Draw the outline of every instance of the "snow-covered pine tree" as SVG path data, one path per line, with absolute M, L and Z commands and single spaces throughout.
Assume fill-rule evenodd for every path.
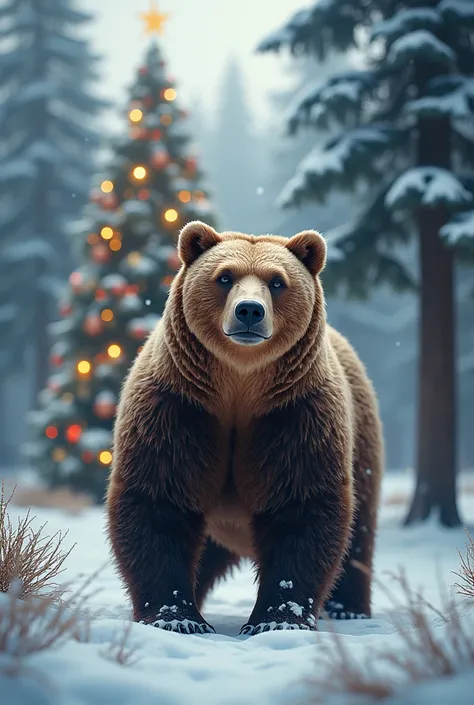
M 45 385 L 48 372 L 48 351 L 47 326 L 54 316 L 54 295 L 74 267 L 64 224 L 71 218 L 76 217 L 87 198 L 94 169 L 93 160 L 99 136 L 91 127 L 93 119 L 104 104 L 93 96 L 91 89 L 97 77 L 95 71 L 96 61 L 87 42 L 78 36 L 78 30 L 91 21 L 92 16 L 81 11 L 76 0 L 2 0 L 0 4 L 0 37 L 3 43 L 0 58 L 0 85 L 2 97 L 0 116 L 0 150 L 2 166 L 0 172 L 0 299 L 3 305 L 0 310 L 1 370 L 4 374 L 10 366 L 23 364 L 24 351 L 31 345 L 34 350 L 36 394 Z
M 263 181 L 264 191 L 263 198 L 266 216 L 269 221 L 266 230 L 290 237 L 296 232 L 317 224 L 322 231 L 334 228 L 341 223 L 341 216 L 346 219 L 350 213 L 351 195 L 335 193 L 324 203 L 311 201 L 300 204 L 298 208 L 287 211 L 277 207 L 276 199 L 282 188 L 293 174 L 302 158 L 313 148 L 324 143 L 325 135 L 307 131 L 293 131 L 290 135 L 286 127 L 286 117 L 308 85 L 314 83 L 315 77 L 323 81 L 347 62 L 344 56 L 336 56 L 333 61 L 322 64 L 312 56 L 301 55 L 282 65 L 282 71 L 287 74 L 289 85 L 269 95 L 272 118 L 265 132 L 266 150 L 268 155 L 265 160 L 265 175 Z
M 224 72 L 221 87 L 221 92 L 212 133 L 208 135 L 209 165 L 209 178 L 223 228 L 229 230 L 240 230 L 244 232 L 258 232 L 262 224 L 262 211 L 259 190 L 261 185 L 264 150 L 258 140 L 247 103 L 241 68 L 236 60 L 232 58 Z
M 41 396 L 42 408 L 31 416 L 37 439 L 26 449 L 31 462 L 51 486 L 65 485 L 88 493 L 98 501 L 102 501 L 112 454 L 112 425 L 122 382 L 133 360 L 162 313 L 171 280 L 179 265 L 176 249 L 177 232 L 187 221 L 200 219 L 212 224 L 211 206 L 203 190 L 201 174 L 186 131 L 186 114 L 178 105 L 176 89 L 157 44 L 153 43 L 131 89 L 126 113 L 128 134 L 117 142 L 107 172 L 101 175 L 75 233 L 76 243 L 82 247 L 82 265 L 71 274 L 69 291 L 61 306 L 63 320 L 52 325 L 54 342 L 50 360 L 55 370 Z
M 469 0 L 438 0 L 411 2 L 392 0 L 325 0 L 295 14 L 286 26 L 264 39 L 258 50 L 269 51 L 284 47 L 315 54 L 324 61 L 332 50 L 361 46 L 367 55 L 365 69 L 346 72 L 310 88 L 289 117 L 292 130 L 308 124 L 321 128 L 339 124 L 341 132 L 321 149 L 317 148 L 304 159 L 280 196 L 283 205 L 290 206 L 305 200 L 324 199 L 333 188 L 351 190 L 366 204 L 362 212 L 341 231 L 332 246 L 334 255 L 326 277 L 345 284 L 354 295 L 364 295 L 380 283 L 388 283 L 400 291 L 417 285 L 397 254 L 399 244 L 415 239 L 419 248 L 420 334 L 417 460 L 417 487 L 406 523 L 427 519 L 433 510 L 438 511 L 440 523 L 450 527 L 459 524 L 456 496 L 456 438 L 455 291 L 454 258 L 468 259 L 472 255 L 474 240 L 473 186 L 474 138 L 472 131 L 474 92 L 474 3 Z
M 380 287 L 364 301 L 350 300 L 340 291 L 327 292 L 328 316 L 330 322 L 351 340 L 360 355 L 378 391 L 380 408 L 385 430 L 386 461 L 389 468 L 407 467 L 412 463 L 413 449 L 411 434 L 414 406 L 413 382 L 416 353 L 413 336 L 416 315 L 414 294 L 409 291 L 402 297 L 389 289 Z M 301 203 L 295 208 L 283 210 L 276 208 L 275 201 L 282 188 L 294 173 L 302 158 L 316 147 L 322 148 L 327 140 L 327 132 L 310 130 L 287 131 L 285 117 L 306 93 L 308 85 L 314 84 L 315 78 L 322 83 L 360 59 L 355 52 L 348 52 L 343 54 L 336 54 L 323 64 L 315 56 L 306 54 L 292 57 L 283 67 L 293 79 L 291 87 L 270 96 L 274 117 L 268 133 L 268 176 L 264 181 L 265 191 L 263 197 L 269 222 L 268 231 L 289 236 L 308 227 L 315 227 L 324 234 L 342 225 L 349 219 L 357 215 L 358 204 L 353 194 L 334 191 L 322 202 L 312 200 Z M 385 384 L 386 379 L 403 378 L 403 383 Z M 337 135 L 337 128 L 333 125 L 333 132 Z

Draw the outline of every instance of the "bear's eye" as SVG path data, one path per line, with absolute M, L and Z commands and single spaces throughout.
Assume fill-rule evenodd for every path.
M 274 277 L 276 278 L 272 279 L 269 285 L 270 290 L 275 291 L 280 291 L 284 289 L 285 288 L 285 284 L 281 278 L 279 277 Z
M 232 278 L 230 274 L 221 274 L 217 279 L 217 283 L 218 283 L 224 286 L 228 286 L 232 284 Z

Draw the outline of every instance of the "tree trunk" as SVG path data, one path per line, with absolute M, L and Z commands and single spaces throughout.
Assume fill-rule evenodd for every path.
M 454 259 L 453 250 L 445 245 L 439 234 L 440 229 L 446 221 L 447 215 L 443 207 L 429 208 L 420 208 L 417 217 L 419 236 L 421 284 L 418 395 L 418 433 L 416 489 L 411 507 L 405 521 L 406 525 L 426 520 L 433 511 L 437 511 L 442 525 L 449 527 L 458 526 L 460 521 L 456 503 L 456 404 Z M 419 122 L 419 164 L 450 168 L 450 125 L 446 118 Z

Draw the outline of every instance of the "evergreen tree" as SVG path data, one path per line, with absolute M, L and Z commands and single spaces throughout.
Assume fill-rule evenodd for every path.
M 42 409 L 32 416 L 38 439 L 28 448 L 28 454 L 50 485 L 64 484 L 88 492 L 100 501 L 103 497 L 108 469 L 112 461 L 111 440 L 112 425 L 121 384 L 137 352 L 157 322 L 163 309 L 171 280 L 179 265 L 175 246 L 177 231 L 189 220 L 202 219 L 211 223 L 210 204 L 203 191 L 195 157 L 189 152 L 184 113 L 177 105 L 175 86 L 168 74 L 158 46 L 153 42 L 131 90 L 128 110 L 129 134 L 117 142 L 107 174 L 103 174 L 74 236 L 83 246 L 83 264 L 71 274 L 69 293 L 60 306 L 64 319 L 53 326 L 54 343 L 50 359 L 56 369 L 41 397 Z
M 0 295 L 3 305 L 0 311 L 0 371 L 24 364 L 24 354 L 29 345 L 34 347 L 36 393 L 45 385 L 48 371 L 48 355 L 47 326 L 54 316 L 53 296 L 72 270 L 73 261 L 65 231 L 66 222 L 78 214 L 87 197 L 93 172 L 93 157 L 99 139 L 91 124 L 103 104 L 91 95 L 91 87 L 96 78 L 95 69 L 96 59 L 91 53 L 87 42 L 76 37 L 76 31 L 92 19 L 91 15 L 81 12 L 75 0 L 3 0 L 0 4 L 0 33 L 3 49 L 0 55 L 0 87 L 3 95 L 0 116 L 0 151 L 2 163 L 0 174 Z
M 379 287 L 364 301 L 347 300 L 347 296 L 341 291 L 327 291 L 328 321 L 349 338 L 361 357 L 378 392 L 380 411 L 385 430 L 386 463 L 389 468 L 409 467 L 413 461 L 411 430 L 413 426 L 413 383 L 416 349 L 412 341 L 415 317 L 413 292 L 407 293 L 402 298 L 388 289 Z M 358 203 L 354 194 L 335 191 L 330 193 L 323 203 L 313 200 L 299 203 L 297 208 L 282 211 L 275 204 L 278 194 L 295 171 L 301 159 L 316 147 L 322 148 L 327 140 L 327 132 L 320 130 L 300 130 L 289 134 L 285 129 L 285 115 L 298 105 L 301 95 L 306 95 L 309 87 L 320 84 L 357 61 L 358 56 L 351 52 L 344 54 L 337 53 L 326 62 L 321 63 L 316 57 L 306 54 L 293 57 L 288 68 L 295 80 L 292 87 L 271 97 L 274 118 L 269 130 L 269 157 L 266 161 L 269 167 L 264 196 L 270 231 L 289 236 L 308 227 L 314 227 L 329 236 L 357 214 Z M 386 380 L 403 379 L 395 384 L 386 384 Z M 410 251 L 405 258 L 412 261 L 413 257 Z M 332 125 L 333 136 L 338 130 Z
M 297 13 L 283 29 L 268 37 L 260 46 L 261 51 L 278 50 L 281 46 L 314 54 L 324 61 L 332 49 L 345 50 L 369 39 L 366 69 L 343 73 L 308 91 L 295 108 L 289 122 L 293 130 L 307 123 L 323 128 L 336 124 L 342 129 L 338 136 L 308 155 L 282 193 L 282 203 L 288 206 L 305 200 L 322 199 L 334 188 L 353 190 L 367 204 L 359 215 L 342 230 L 332 248 L 333 257 L 326 279 L 344 283 L 353 295 L 366 295 L 376 284 L 387 283 L 399 290 L 414 288 L 415 281 L 398 255 L 398 246 L 415 238 L 419 247 L 420 335 L 418 406 L 417 488 L 406 523 L 425 519 L 436 509 L 442 524 L 449 526 L 460 524 L 456 501 L 456 443 L 454 273 L 454 256 L 467 260 L 472 257 L 474 230 L 473 191 L 474 137 L 472 130 L 474 91 L 474 4 L 469 0 L 434 0 L 416 3 L 391 0 L 329 0 Z
M 259 144 L 253 127 L 250 112 L 247 106 L 243 81 L 240 68 L 236 61 L 232 60 L 227 67 L 222 81 L 221 96 L 213 131 L 208 140 L 209 148 L 209 176 L 215 200 L 224 229 L 248 232 L 258 232 L 262 224 L 261 201 L 259 194 L 262 176 L 262 148 Z
M 311 56 L 303 55 L 295 58 L 284 69 L 292 79 L 290 87 L 270 95 L 270 101 L 272 109 L 272 120 L 266 131 L 266 151 L 268 156 L 265 160 L 266 172 L 263 182 L 264 188 L 263 200 L 265 204 L 266 217 L 269 221 L 266 230 L 290 237 L 294 233 L 309 227 L 316 227 L 324 232 L 340 225 L 350 216 L 354 200 L 349 194 L 332 193 L 325 203 L 309 202 L 302 203 L 290 212 L 281 210 L 277 203 L 277 196 L 294 172 L 302 158 L 316 146 L 324 143 L 324 135 L 316 132 L 300 131 L 289 134 L 286 128 L 286 115 L 301 95 L 316 79 L 320 82 L 347 62 L 345 57 L 338 56 L 327 64 L 322 64 Z

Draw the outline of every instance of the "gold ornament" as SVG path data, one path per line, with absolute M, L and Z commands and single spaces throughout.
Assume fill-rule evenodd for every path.
M 163 34 L 165 24 L 169 17 L 169 14 L 165 13 L 160 13 L 158 10 L 156 0 L 150 0 L 151 7 L 149 13 L 143 13 L 140 15 L 146 26 L 145 29 L 146 34 Z

